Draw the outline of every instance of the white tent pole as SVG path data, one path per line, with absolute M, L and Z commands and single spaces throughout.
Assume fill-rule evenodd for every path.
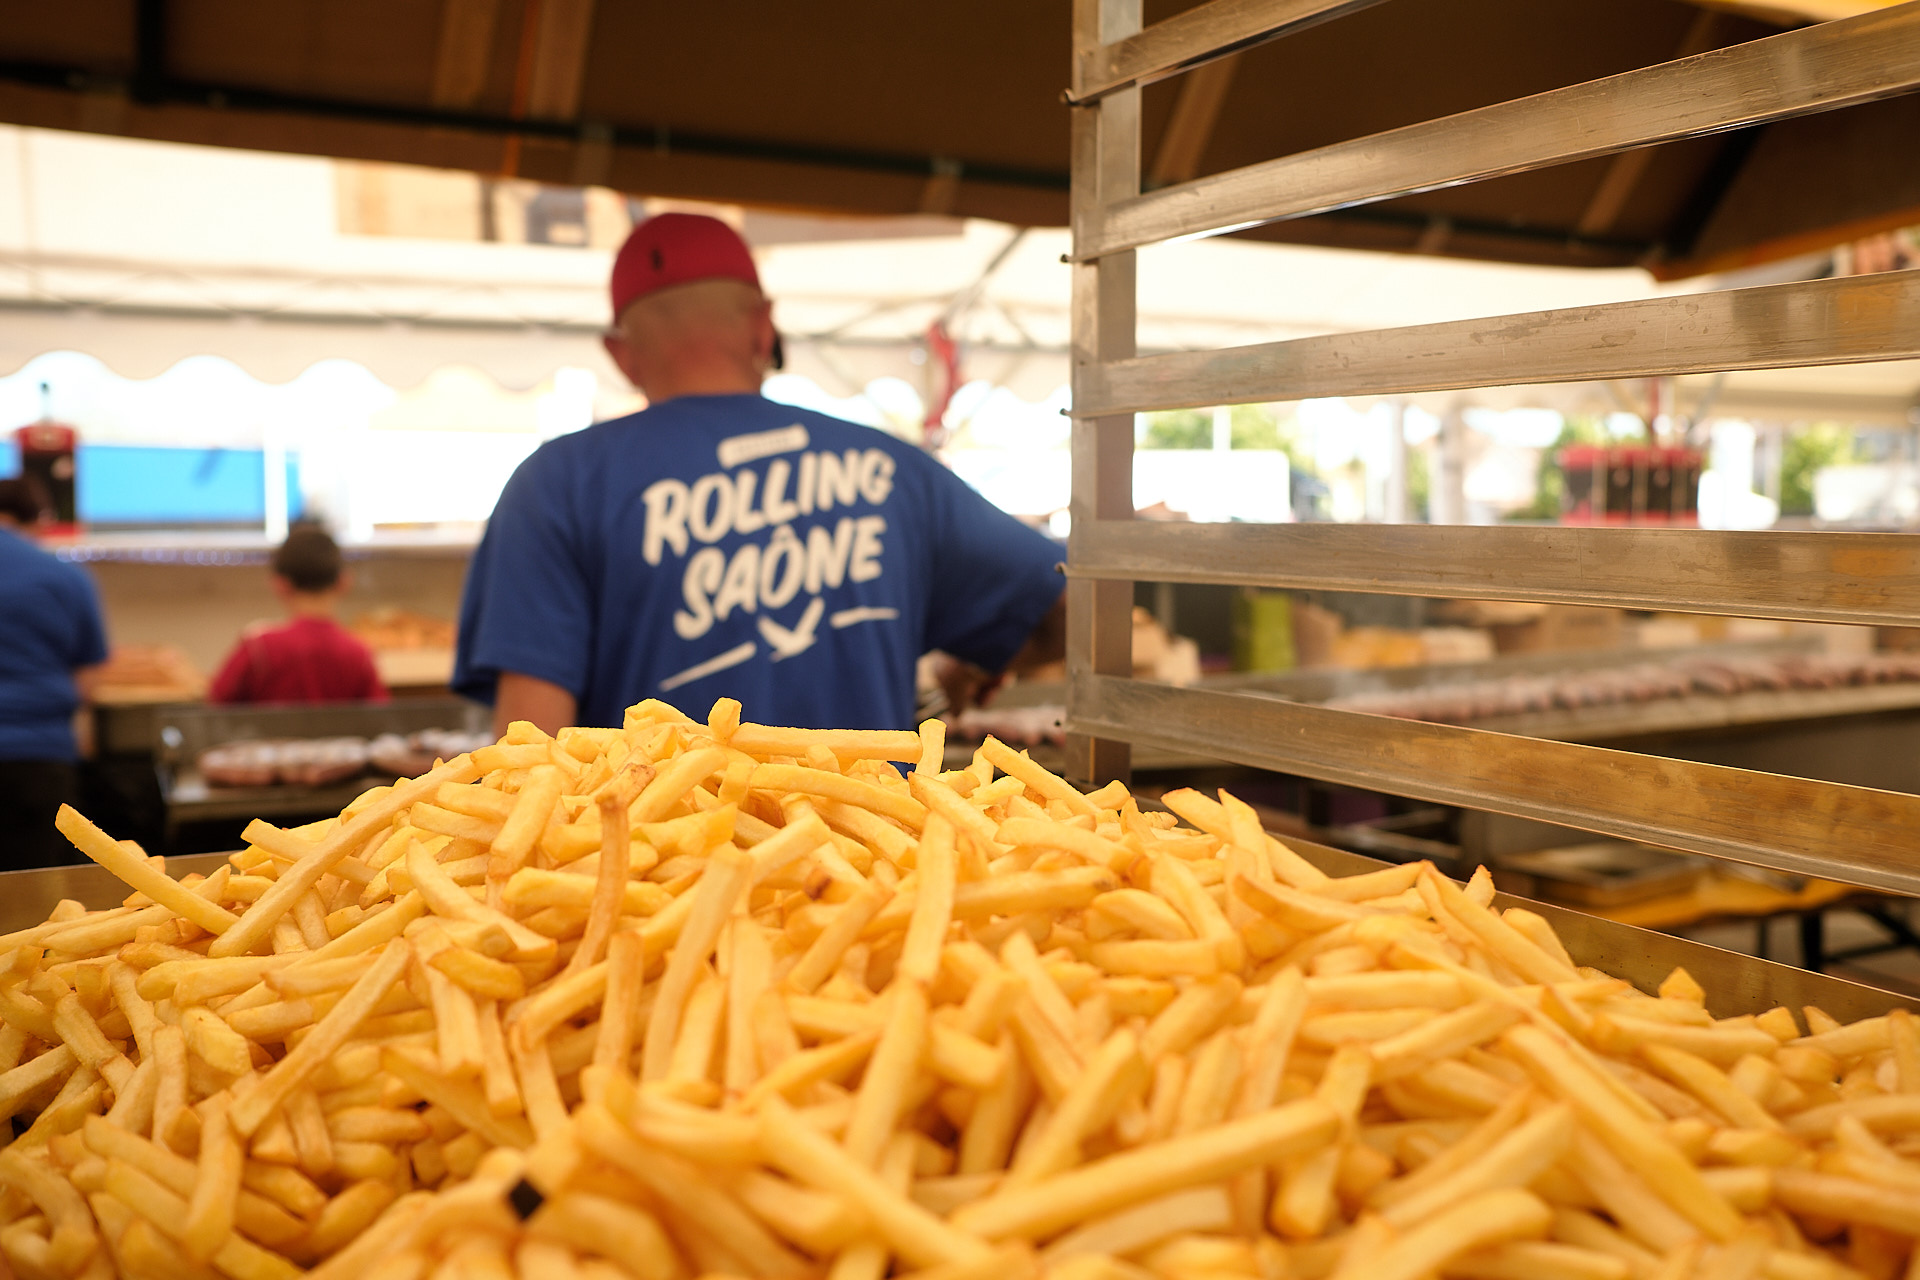
M 284 436 L 279 424 L 271 419 L 263 428 L 264 505 L 264 537 L 269 544 L 277 545 L 285 540 L 289 525 L 289 495 L 287 481 L 287 453 Z
M 1466 425 L 1463 406 L 1455 403 L 1443 414 L 1437 440 L 1430 497 L 1432 524 L 1460 524 L 1465 522 Z
M 1388 466 L 1383 518 L 1386 523 L 1402 524 L 1410 521 L 1410 505 L 1407 446 L 1405 429 L 1406 403 L 1398 400 L 1388 403 Z

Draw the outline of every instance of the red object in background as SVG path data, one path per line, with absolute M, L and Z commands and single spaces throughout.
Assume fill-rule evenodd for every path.
M 960 365 L 958 348 L 942 321 L 936 321 L 929 329 L 926 336 L 927 351 L 935 369 L 931 400 L 926 415 L 923 430 L 925 448 L 935 449 L 944 444 L 947 429 L 944 420 L 946 412 L 960 384 Z
M 1566 481 L 1560 523 L 1571 525 L 1693 525 L 1698 523 L 1698 485 L 1705 458 L 1697 449 L 1640 445 L 1602 446 L 1579 444 L 1565 447 L 1556 455 Z
M 264 628 L 244 636 L 227 658 L 209 689 L 209 700 L 217 704 L 244 703 L 306 704 L 357 701 L 387 701 L 389 694 L 380 680 L 370 651 L 364 643 L 330 619 L 308 617 Z
M 77 521 L 76 493 L 75 489 L 77 432 L 71 427 L 49 421 L 41 421 L 17 429 L 12 433 L 19 451 L 21 475 L 38 481 L 53 507 L 55 531 L 71 530 Z
M 1585 525 L 1598 523 L 1597 511 L 1604 507 L 1606 479 L 1605 450 L 1595 445 L 1575 444 L 1563 448 L 1557 456 L 1564 480 L 1563 508 L 1560 520 L 1562 524 Z

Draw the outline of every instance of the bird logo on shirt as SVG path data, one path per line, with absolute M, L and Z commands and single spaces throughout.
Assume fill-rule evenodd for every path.
M 815 596 L 793 628 L 789 629 L 764 616 L 757 620 L 758 631 L 773 650 L 772 660 L 777 661 L 800 654 L 814 645 L 817 639 L 816 630 L 824 612 L 825 602 L 821 597 Z

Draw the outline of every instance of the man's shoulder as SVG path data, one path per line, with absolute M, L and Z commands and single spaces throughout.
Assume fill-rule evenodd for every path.
M 91 596 L 91 580 L 83 569 L 58 557 L 23 535 L 9 530 L 0 530 L 0 565 L 4 565 L 4 575 L 16 583 L 81 595 Z
M 655 467 L 686 465 L 732 469 L 776 455 L 810 449 L 880 448 L 898 456 L 919 455 L 918 448 L 882 430 L 823 413 L 758 396 L 680 397 L 549 440 L 534 451 L 525 464 L 532 474 L 543 479 L 623 463 L 635 455 Z

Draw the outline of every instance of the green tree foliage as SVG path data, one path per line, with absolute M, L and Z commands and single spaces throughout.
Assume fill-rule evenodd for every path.
M 1148 414 L 1146 428 L 1139 441 L 1139 447 L 1146 449 L 1210 449 L 1212 442 L 1211 413 L 1200 410 L 1177 410 Z
M 1782 456 L 1780 501 L 1782 515 L 1811 515 L 1813 511 L 1813 484 L 1815 474 L 1824 467 L 1848 464 L 1859 460 L 1854 434 L 1838 424 L 1822 423 L 1788 434 Z
M 1292 435 L 1292 419 L 1283 420 L 1271 404 L 1234 405 L 1231 410 L 1231 448 L 1251 450 L 1280 450 L 1287 453 L 1297 467 L 1300 461 Z M 1211 449 L 1213 442 L 1213 411 L 1189 409 L 1158 412 L 1146 415 L 1146 427 L 1139 440 L 1139 447 L 1145 449 Z
M 1430 518 L 1430 495 L 1431 491 L 1430 456 L 1428 449 L 1409 447 L 1406 454 L 1409 514 L 1413 520 L 1424 522 Z

